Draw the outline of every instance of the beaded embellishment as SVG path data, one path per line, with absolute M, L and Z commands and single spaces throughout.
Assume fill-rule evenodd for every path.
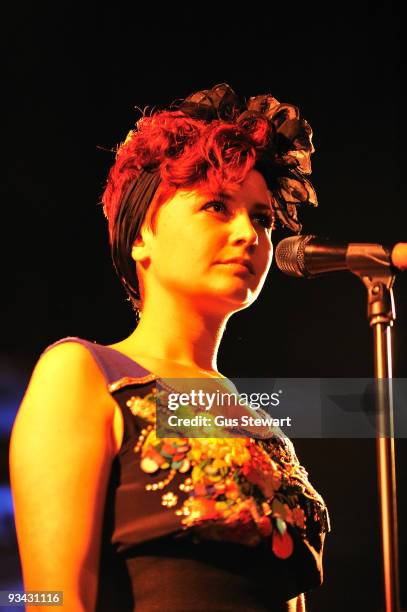
M 126 402 L 132 413 L 146 422 L 133 451 L 140 454 L 140 467 L 145 473 L 162 478 L 145 486 L 147 491 L 162 492 L 161 505 L 176 512 L 184 528 L 193 528 L 196 533 L 205 538 L 233 541 L 253 546 L 266 538 L 271 538 L 272 551 L 278 558 L 287 558 L 293 553 L 293 540 L 289 529 L 294 529 L 305 539 L 309 532 L 320 534 L 329 530 L 329 517 L 323 500 L 309 482 L 307 473 L 298 461 L 292 444 L 287 438 L 274 436 L 266 440 L 256 440 L 252 438 L 158 438 L 155 431 L 156 413 L 156 403 L 159 395 L 154 388 L 151 393 L 144 397 L 133 396 Z M 180 491 L 189 495 L 180 503 L 178 491 L 163 491 L 174 479 L 177 474 L 185 474 L 184 481 L 177 485 Z

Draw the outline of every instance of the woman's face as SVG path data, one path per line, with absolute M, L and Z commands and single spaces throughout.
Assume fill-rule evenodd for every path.
M 196 306 L 221 312 L 232 312 L 249 306 L 257 297 L 263 285 L 272 260 L 271 226 L 272 222 L 271 196 L 263 177 L 257 170 L 252 170 L 241 185 L 233 184 L 223 189 L 221 193 L 210 193 L 205 185 L 189 190 L 179 189 L 175 195 L 161 206 L 155 217 L 154 231 L 144 228 L 142 232 L 142 249 L 133 248 L 133 258 L 142 260 L 138 253 L 143 252 L 143 282 L 146 294 L 158 284 L 175 296 L 191 298 Z

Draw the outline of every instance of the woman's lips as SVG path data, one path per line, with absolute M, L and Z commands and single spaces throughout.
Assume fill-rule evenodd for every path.
M 243 258 L 233 258 L 215 263 L 219 265 L 224 265 L 236 268 L 236 270 L 240 270 L 244 272 L 248 272 L 254 275 L 255 273 L 253 266 L 250 260 Z

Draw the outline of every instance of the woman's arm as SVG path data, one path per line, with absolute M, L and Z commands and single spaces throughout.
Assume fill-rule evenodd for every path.
M 113 423 L 114 403 L 106 388 L 106 384 L 100 371 L 89 352 L 81 344 L 70 342 L 55 346 L 43 355 L 36 366 L 13 427 L 10 448 L 10 473 L 15 512 L 16 528 L 25 586 L 26 590 L 64 590 L 64 605 L 70 610 L 93 610 L 95 605 L 104 503 L 111 464 L 114 456 Z M 35 611 L 50 609 L 36 606 Z

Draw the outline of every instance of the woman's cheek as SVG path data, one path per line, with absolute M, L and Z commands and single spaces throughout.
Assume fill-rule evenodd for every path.
M 263 274 L 267 274 L 270 268 L 273 258 L 273 245 L 269 239 L 267 239 L 267 243 L 264 252 L 264 256 L 262 259 L 262 264 Z

